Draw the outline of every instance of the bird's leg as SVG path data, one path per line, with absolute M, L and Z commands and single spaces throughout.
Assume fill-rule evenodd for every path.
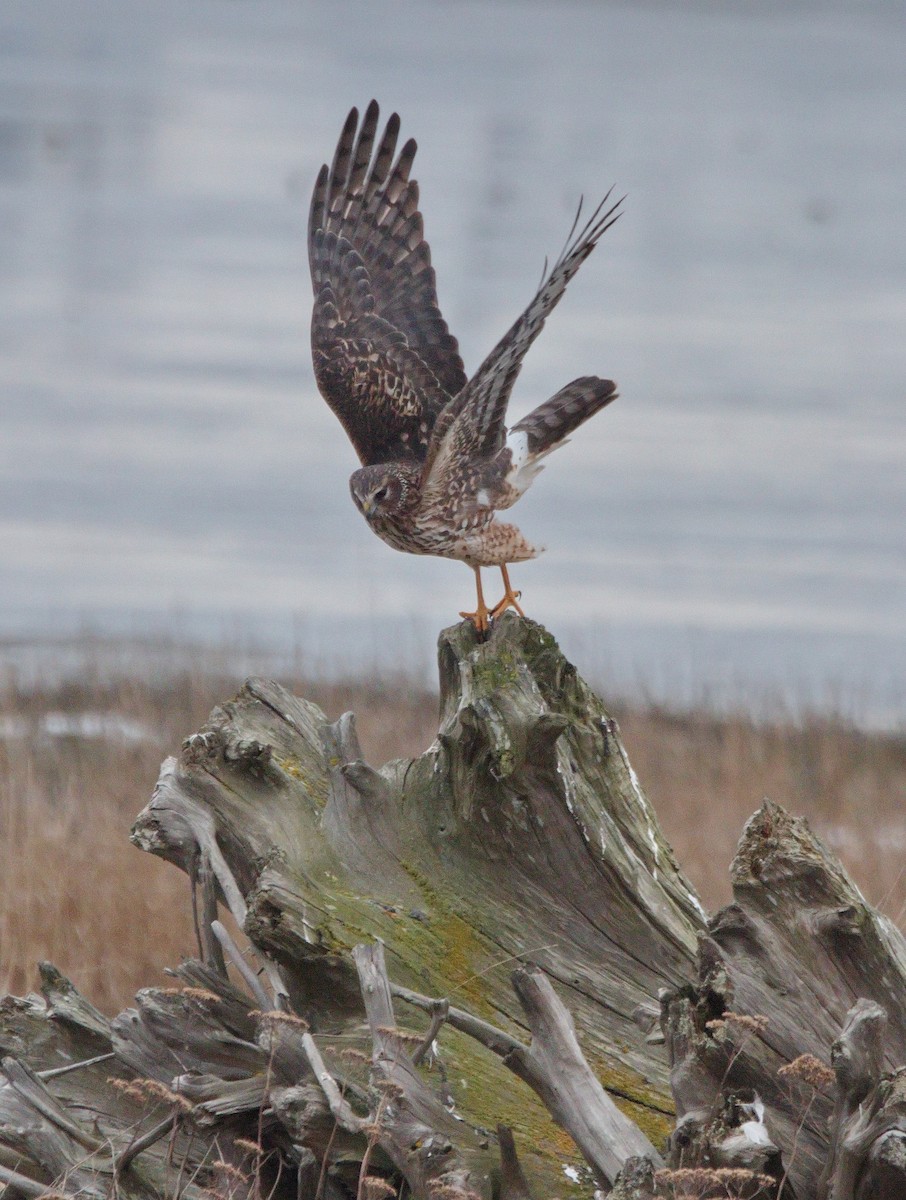
M 505 588 L 504 596 L 491 612 L 489 617 L 493 620 L 500 616 L 506 609 L 512 607 L 521 617 L 525 615 L 518 602 L 522 592 L 514 592 L 511 585 L 506 564 L 500 564 Z
M 461 612 L 460 616 L 473 622 L 477 632 L 482 633 L 486 632 L 489 627 L 490 614 L 484 599 L 479 566 L 472 567 L 475 573 L 477 592 L 477 607 L 475 612 Z

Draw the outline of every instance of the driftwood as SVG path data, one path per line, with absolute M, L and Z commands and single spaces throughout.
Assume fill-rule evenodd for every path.
M 769 801 L 748 822 L 731 869 L 735 902 L 715 915 L 701 940 L 696 983 L 663 998 L 663 1023 L 670 1050 L 678 1120 L 671 1161 L 748 1167 L 784 1178 L 786 1197 L 906 1197 L 906 1161 L 902 1103 L 904 1079 L 881 1074 L 906 1063 L 906 943 L 898 930 L 865 902 L 834 856 L 812 835 L 805 823 Z M 880 1179 L 900 1155 L 893 1192 L 870 1182 L 874 1171 Z M 840 1181 L 844 1169 L 861 1190 Z M 884 1168 L 871 1165 L 879 1155 Z M 833 1060 L 836 1078 L 826 1065 Z
M 768 803 L 749 822 L 733 865 L 734 903 L 708 921 L 679 869 L 629 763 L 615 724 L 542 628 L 506 613 L 483 644 L 466 622 L 440 636 L 441 715 L 437 740 L 420 758 L 373 769 L 362 762 L 350 715 L 331 725 L 317 708 L 267 681 L 253 679 L 165 764 L 154 796 L 132 831 L 136 844 L 179 865 L 192 878 L 200 958 L 175 968 L 177 987 L 140 992 L 135 1006 L 110 1022 L 46 967 L 42 999 L 0 1001 L 0 1179 L 13 1195 L 198 1195 L 357 1198 L 391 1195 L 527 1200 L 612 1193 L 617 1200 L 720 1195 L 813 1200 L 892 1200 L 906 1191 L 906 1013 L 906 947 L 899 932 L 867 906 L 833 857 L 780 807 Z M 225 906 L 251 941 L 244 954 L 221 917 Z

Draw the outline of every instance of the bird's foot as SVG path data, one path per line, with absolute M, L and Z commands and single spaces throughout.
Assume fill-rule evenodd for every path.
M 495 620 L 505 611 L 509 608 L 513 608 L 519 615 L 524 618 L 525 614 L 518 602 L 521 597 L 521 591 L 513 591 L 508 587 L 502 600 L 490 611 L 489 617 L 491 621 Z
M 490 627 L 490 622 L 492 614 L 483 603 L 473 612 L 467 612 L 463 611 L 459 613 L 460 617 L 471 621 L 479 635 L 483 635 L 487 633 Z

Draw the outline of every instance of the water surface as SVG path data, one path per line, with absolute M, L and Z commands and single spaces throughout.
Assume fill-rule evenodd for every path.
M 377 97 L 421 143 L 416 167 L 444 312 L 472 370 L 532 295 L 546 255 L 558 253 L 580 194 L 596 200 L 612 184 L 627 195 L 624 217 L 607 233 L 527 359 L 512 405 L 519 415 L 577 375 L 596 372 L 619 380 L 622 399 L 576 434 L 512 515 L 548 553 L 514 572 L 528 610 L 621 687 L 636 680 L 669 699 L 698 689 L 792 688 L 820 704 L 845 697 L 874 721 L 906 720 L 906 419 L 906 247 L 901 219 L 906 185 L 906 17 L 900 4 L 529 3 L 313 3 L 224 0 L 6 2 L 0 12 L 0 445 L 0 631 L 10 635 L 165 627 L 171 619 L 211 636 L 242 626 L 278 640 L 301 631 L 320 656 L 398 663 L 401 652 L 429 659 L 435 631 L 471 602 L 471 575 L 462 565 L 397 555 L 370 534 L 349 500 L 346 481 L 356 462 L 343 432 L 314 389 L 308 345 L 310 294 L 303 240 L 309 191 L 350 105 Z

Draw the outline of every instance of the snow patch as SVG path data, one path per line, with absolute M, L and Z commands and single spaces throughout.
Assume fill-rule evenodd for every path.
M 154 735 L 150 728 L 141 723 L 115 713 L 83 712 L 68 713 L 51 711 L 42 715 L 34 721 L 21 717 L 8 716 L 0 721 L 0 739 L 18 739 L 37 734 L 52 738 L 73 737 L 85 739 L 105 739 L 129 743 L 152 740 Z
M 740 1131 L 752 1142 L 758 1145 L 767 1145 L 772 1143 L 765 1124 L 765 1106 L 759 1095 L 756 1093 L 752 1102 L 743 1104 L 742 1109 L 756 1118 L 745 1122 L 740 1125 Z

